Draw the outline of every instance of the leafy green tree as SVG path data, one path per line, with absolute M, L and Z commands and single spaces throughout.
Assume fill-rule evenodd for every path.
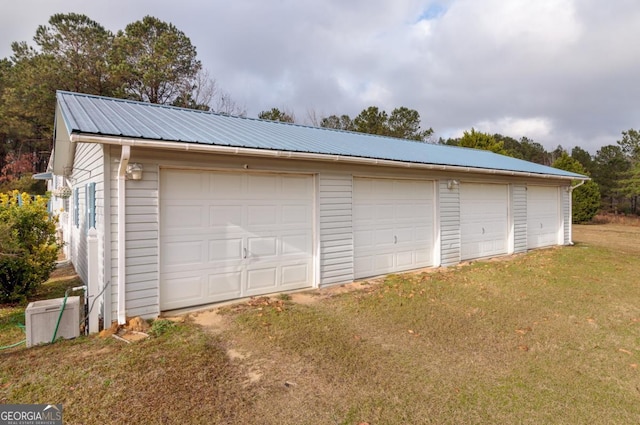
M 55 235 L 55 223 L 48 217 L 47 208 L 47 198 L 39 197 L 33 198 L 29 195 L 16 192 L 0 194 L 0 303 L 21 301 L 42 283 L 46 281 L 54 268 L 58 250 Z
M 267 111 L 262 111 L 258 114 L 258 118 L 266 120 L 277 121 L 281 122 L 294 123 L 295 119 L 293 113 L 286 112 L 274 107 Z
M 112 75 L 119 87 L 116 93 L 121 97 L 158 104 L 172 104 L 185 93 L 193 90 L 194 80 L 202 66 L 200 61 L 196 59 L 196 49 L 186 35 L 172 24 L 164 22 L 154 17 L 146 16 L 141 20 L 127 25 L 124 31 L 119 31 L 114 39 L 112 53 L 110 57 Z
M 632 129 L 622 132 L 623 137 L 617 143 L 621 148 L 624 153 L 636 161 L 640 161 L 640 131 Z
M 463 136 L 459 139 L 458 146 L 477 149 L 486 150 L 499 154 L 508 155 L 508 153 L 504 148 L 504 142 L 496 140 L 496 138 L 490 134 L 479 132 L 472 128 L 471 131 L 464 131 Z
M 384 111 L 379 110 L 379 108 L 375 106 L 371 106 L 360 112 L 360 114 L 354 118 L 353 122 L 355 131 L 363 133 L 378 135 L 388 135 L 389 130 L 388 127 L 388 114 Z
M 632 167 L 625 175 L 625 178 L 619 180 L 620 188 L 619 192 L 630 200 L 630 208 L 632 213 L 637 214 L 638 210 L 638 199 L 640 196 L 640 162 L 636 162 Z
M 3 60 L 0 69 L 0 135 L 4 140 L 5 149 L 0 158 L 5 158 L 8 153 L 15 152 L 18 157 L 29 152 L 38 153 L 38 164 L 43 168 L 52 145 L 53 120 L 56 90 L 73 90 L 91 94 L 111 94 L 108 76 L 106 58 L 110 45 L 111 34 L 98 24 L 85 16 L 71 13 L 52 15 L 47 26 L 39 26 L 34 37 L 36 47 L 31 47 L 25 42 L 12 42 L 12 56 L 10 60 Z M 3 169 L 7 161 L 0 161 Z
M 67 14 L 55 14 L 49 20 L 49 26 L 42 25 L 37 28 L 34 40 L 41 50 L 41 54 L 52 56 L 56 64 L 55 68 L 56 88 L 90 94 L 103 95 L 111 95 L 114 89 L 108 69 L 108 53 L 112 48 L 113 34 L 98 23 L 84 15 L 73 13 Z
M 421 122 L 419 113 L 416 110 L 405 107 L 398 107 L 400 108 L 395 108 L 389 116 L 388 121 L 389 135 L 394 137 L 425 142 L 433 135 L 433 129 L 421 130 L 420 125 Z
M 348 115 L 344 115 L 338 116 L 336 115 L 332 115 L 321 119 L 320 126 L 326 128 L 349 131 L 355 131 L 355 126 L 352 119 Z
M 551 163 L 550 155 L 542 145 L 526 137 L 522 137 L 520 141 L 521 149 L 523 153 L 523 159 L 540 164 L 545 165 L 550 165 Z
M 433 129 L 421 130 L 420 126 L 421 122 L 419 113 L 415 110 L 404 107 L 396 108 L 389 114 L 375 106 L 369 106 L 353 119 L 352 123 L 354 131 L 365 133 L 399 138 L 424 142 L 428 141 L 433 133 Z M 342 120 L 342 122 L 350 124 L 348 120 Z
M 572 149 L 571 153 L 571 157 L 579 162 L 589 174 L 592 174 L 594 170 L 594 160 L 591 154 L 587 151 L 578 146 L 577 146 Z
M 593 180 L 589 180 L 582 185 L 573 190 L 572 203 L 572 221 L 575 223 L 582 223 L 590 221 L 598 212 L 600 208 L 600 192 L 598 186 Z M 588 174 L 582 165 L 575 159 L 571 157 L 565 152 L 551 165 L 555 168 L 584 175 Z
M 607 145 L 598 150 L 594 158 L 594 170 L 592 174 L 594 179 L 600 187 L 602 198 L 608 209 L 612 211 L 616 211 L 623 198 L 621 181 L 632 166 L 631 162 L 624 152 L 620 145 Z

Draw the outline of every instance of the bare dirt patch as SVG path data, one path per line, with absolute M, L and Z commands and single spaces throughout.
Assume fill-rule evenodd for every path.
M 192 314 L 189 316 L 196 324 L 201 326 L 207 331 L 213 334 L 219 334 L 228 328 L 228 318 L 226 318 L 222 315 L 220 315 L 218 309 L 214 309 L 212 310 L 204 311 Z

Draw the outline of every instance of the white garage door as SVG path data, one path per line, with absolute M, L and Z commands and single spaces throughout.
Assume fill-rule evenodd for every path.
M 433 252 L 434 238 L 433 234 L 434 182 L 411 180 L 361 178 L 354 178 L 353 200 L 354 204 L 353 221 L 355 252 L 355 277 L 360 278 L 430 266 L 433 264 Z
M 466 183 L 462 182 L 460 186 L 461 251 L 461 259 L 465 260 L 499 255 L 508 253 L 508 186 L 500 184 L 488 184 Z
M 313 274 L 313 210 L 314 200 L 313 177 L 306 175 L 263 174 L 175 170 L 161 170 L 160 281 L 160 305 L 162 310 L 166 310 L 237 298 L 311 286 Z
M 533 186 L 527 186 L 527 247 L 530 249 L 548 246 L 557 245 L 559 240 L 560 219 L 559 192 L 557 187 Z

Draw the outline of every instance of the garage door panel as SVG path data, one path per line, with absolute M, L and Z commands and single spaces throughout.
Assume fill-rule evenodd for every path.
M 257 292 L 264 293 L 264 290 L 274 290 L 277 286 L 276 282 L 277 272 L 277 267 L 274 266 L 270 267 L 265 267 L 254 269 L 247 269 L 247 294 L 251 295 Z
M 508 186 L 503 184 L 493 184 L 467 183 L 463 182 L 460 186 L 460 219 L 461 241 L 461 259 L 465 260 L 505 254 L 508 252 Z
M 192 199 L 194 194 L 202 193 L 208 190 L 208 180 L 199 171 L 183 171 L 179 173 L 173 173 L 172 178 L 165 181 L 163 181 L 163 190 L 172 194 L 172 199 L 181 200 L 185 200 Z
M 373 232 L 368 231 L 354 231 L 354 244 L 362 249 L 370 248 L 374 246 Z
M 380 222 L 386 222 L 384 221 L 392 222 L 395 217 L 396 207 L 393 205 L 383 205 L 377 204 L 379 205 L 373 205 L 372 207 L 374 211 L 374 219 Z
M 558 245 L 559 235 L 561 217 L 558 187 L 533 186 L 527 186 L 527 247 L 531 249 L 548 246 Z
M 311 181 L 307 177 L 295 176 L 283 176 L 282 181 L 282 199 L 310 199 L 310 195 L 312 191 Z
M 274 257 L 278 254 L 277 245 L 277 241 L 276 237 L 251 237 L 247 238 L 248 244 L 248 252 L 251 257 L 256 258 Z
M 282 245 L 281 254 L 284 255 L 301 255 L 299 254 L 306 255 L 303 253 L 309 252 L 312 248 L 312 238 L 310 234 L 290 234 L 288 235 L 283 235 L 281 238 L 281 247 Z
M 307 281 L 309 276 L 309 267 L 305 264 L 298 265 L 294 265 L 282 266 L 282 286 L 298 285 Z
M 413 264 L 415 263 L 415 255 L 413 250 L 409 250 L 409 251 L 402 252 L 398 252 L 396 255 L 396 262 L 398 266 L 402 268 L 409 267 Z
M 278 196 L 278 181 L 269 175 L 262 175 L 258 174 L 256 175 L 247 175 L 247 182 L 248 188 L 247 193 L 249 199 L 273 199 Z
M 433 239 L 433 210 L 434 206 L 433 195 L 434 187 L 431 181 L 362 178 L 354 178 L 354 213 L 353 217 L 355 256 L 355 276 L 358 278 L 412 269 L 432 265 Z
M 240 260 L 242 255 L 242 238 L 234 238 L 226 237 L 228 238 L 214 239 L 209 240 L 209 250 L 208 261 L 213 262 L 217 261 L 236 260 Z
M 247 209 L 247 222 L 248 226 L 272 226 L 277 224 L 277 207 L 272 205 L 250 205 Z
M 243 180 L 237 178 L 237 174 L 233 173 L 227 173 L 205 174 L 198 172 L 206 178 L 208 183 L 207 187 L 207 191 L 201 191 L 200 193 L 206 196 L 206 199 L 215 200 L 229 200 L 238 199 L 244 192 L 243 188 L 244 184 Z M 182 174 L 181 172 L 172 173 L 172 178 L 174 178 L 175 174 Z M 177 190 L 184 190 L 182 187 Z
M 208 293 L 207 291 L 208 298 L 215 299 L 216 301 L 234 298 L 241 296 L 242 278 L 244 272 L 237 270 L 235 271 L 230 271 L 219 273 L 212 273 L 208 274 Z
M 190 265 L 202 263 L 206 257 L 204 251 L 204 245 L 203 241 L 176 241 L 174 242 L 168 242 L 164 244 L 163 249 L 165 261 L 167 266 L 186 265 Z
M 169 214 L 182 217 L 183 220 L 170 223 L 170 228 L 177 228 L 202 227 L 203 223 L 203 206 L 181 205 L 167 205 L 166 210 L 168 215 Z
M 282 206 L 281 223 L 291 225 L 301 224 L 306 226 L 309 221 L 310 217 L 310 211 L 307 205 L 302 205 L 296 204 L 286 205 L 286 204 Z
M 251 295 L 256 295 L 287 289 L 310 287 L 313 281 L 313 177 L 298 175 L 260 174 L 170 170 L 161 170 L 161 309 L 177 308 Z M 180 291 L 180 275 L 184 278 L 189 288 L 186 295 Z M 193 188 L 183 188 L 175 182 L 198 182 Z
M 161 299 L 169 301 L 164 305 L 168 308 L 177 308 L 196 303 L 205 296 L 203 289 L 205 288 L 204 276 L 201 274 L 193 274 L 180 273 L 178 274 L 169 274 L 164 276 L 160 290 L 160 295 Z
M 223 228 L 227 230 L 229 226 L 233 226 L 240 227 L 242 223 L 242 219 L 243 209 L 242 205 L 239 205 L 213 205 L 209 207 L 209 228 Z M 169 210 L 168 213 L 172 213 Z

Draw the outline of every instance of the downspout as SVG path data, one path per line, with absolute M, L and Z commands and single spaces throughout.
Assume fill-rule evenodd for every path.
M 573 247 L 574 243 L 572 239 L 573 229 L 572 217 L 573 203 L 572 196 L 573 190 L 584 184 L 587 180 L 582 180 L 575 186 L 569 186 L 569 193 L 570 199 L 569 203 L 570 207 L 569 211 L 570 229 L 569 245 Z
M 118 250 L 118 277 L 117 286 L 118 290 L 117 307 L 117 314 L 118 324 L 122 325 L 126 323 L 125 293 L 126 271 L 126 264 L 125 260 L 126 250 L 125 236 L 126 202 L 125 192 L 126 170 L 130 157 L 130 146 L 124 145 L 122 147 L 117 179 L 118 208 L 117 212 L 118 220 L 117 240 Z

